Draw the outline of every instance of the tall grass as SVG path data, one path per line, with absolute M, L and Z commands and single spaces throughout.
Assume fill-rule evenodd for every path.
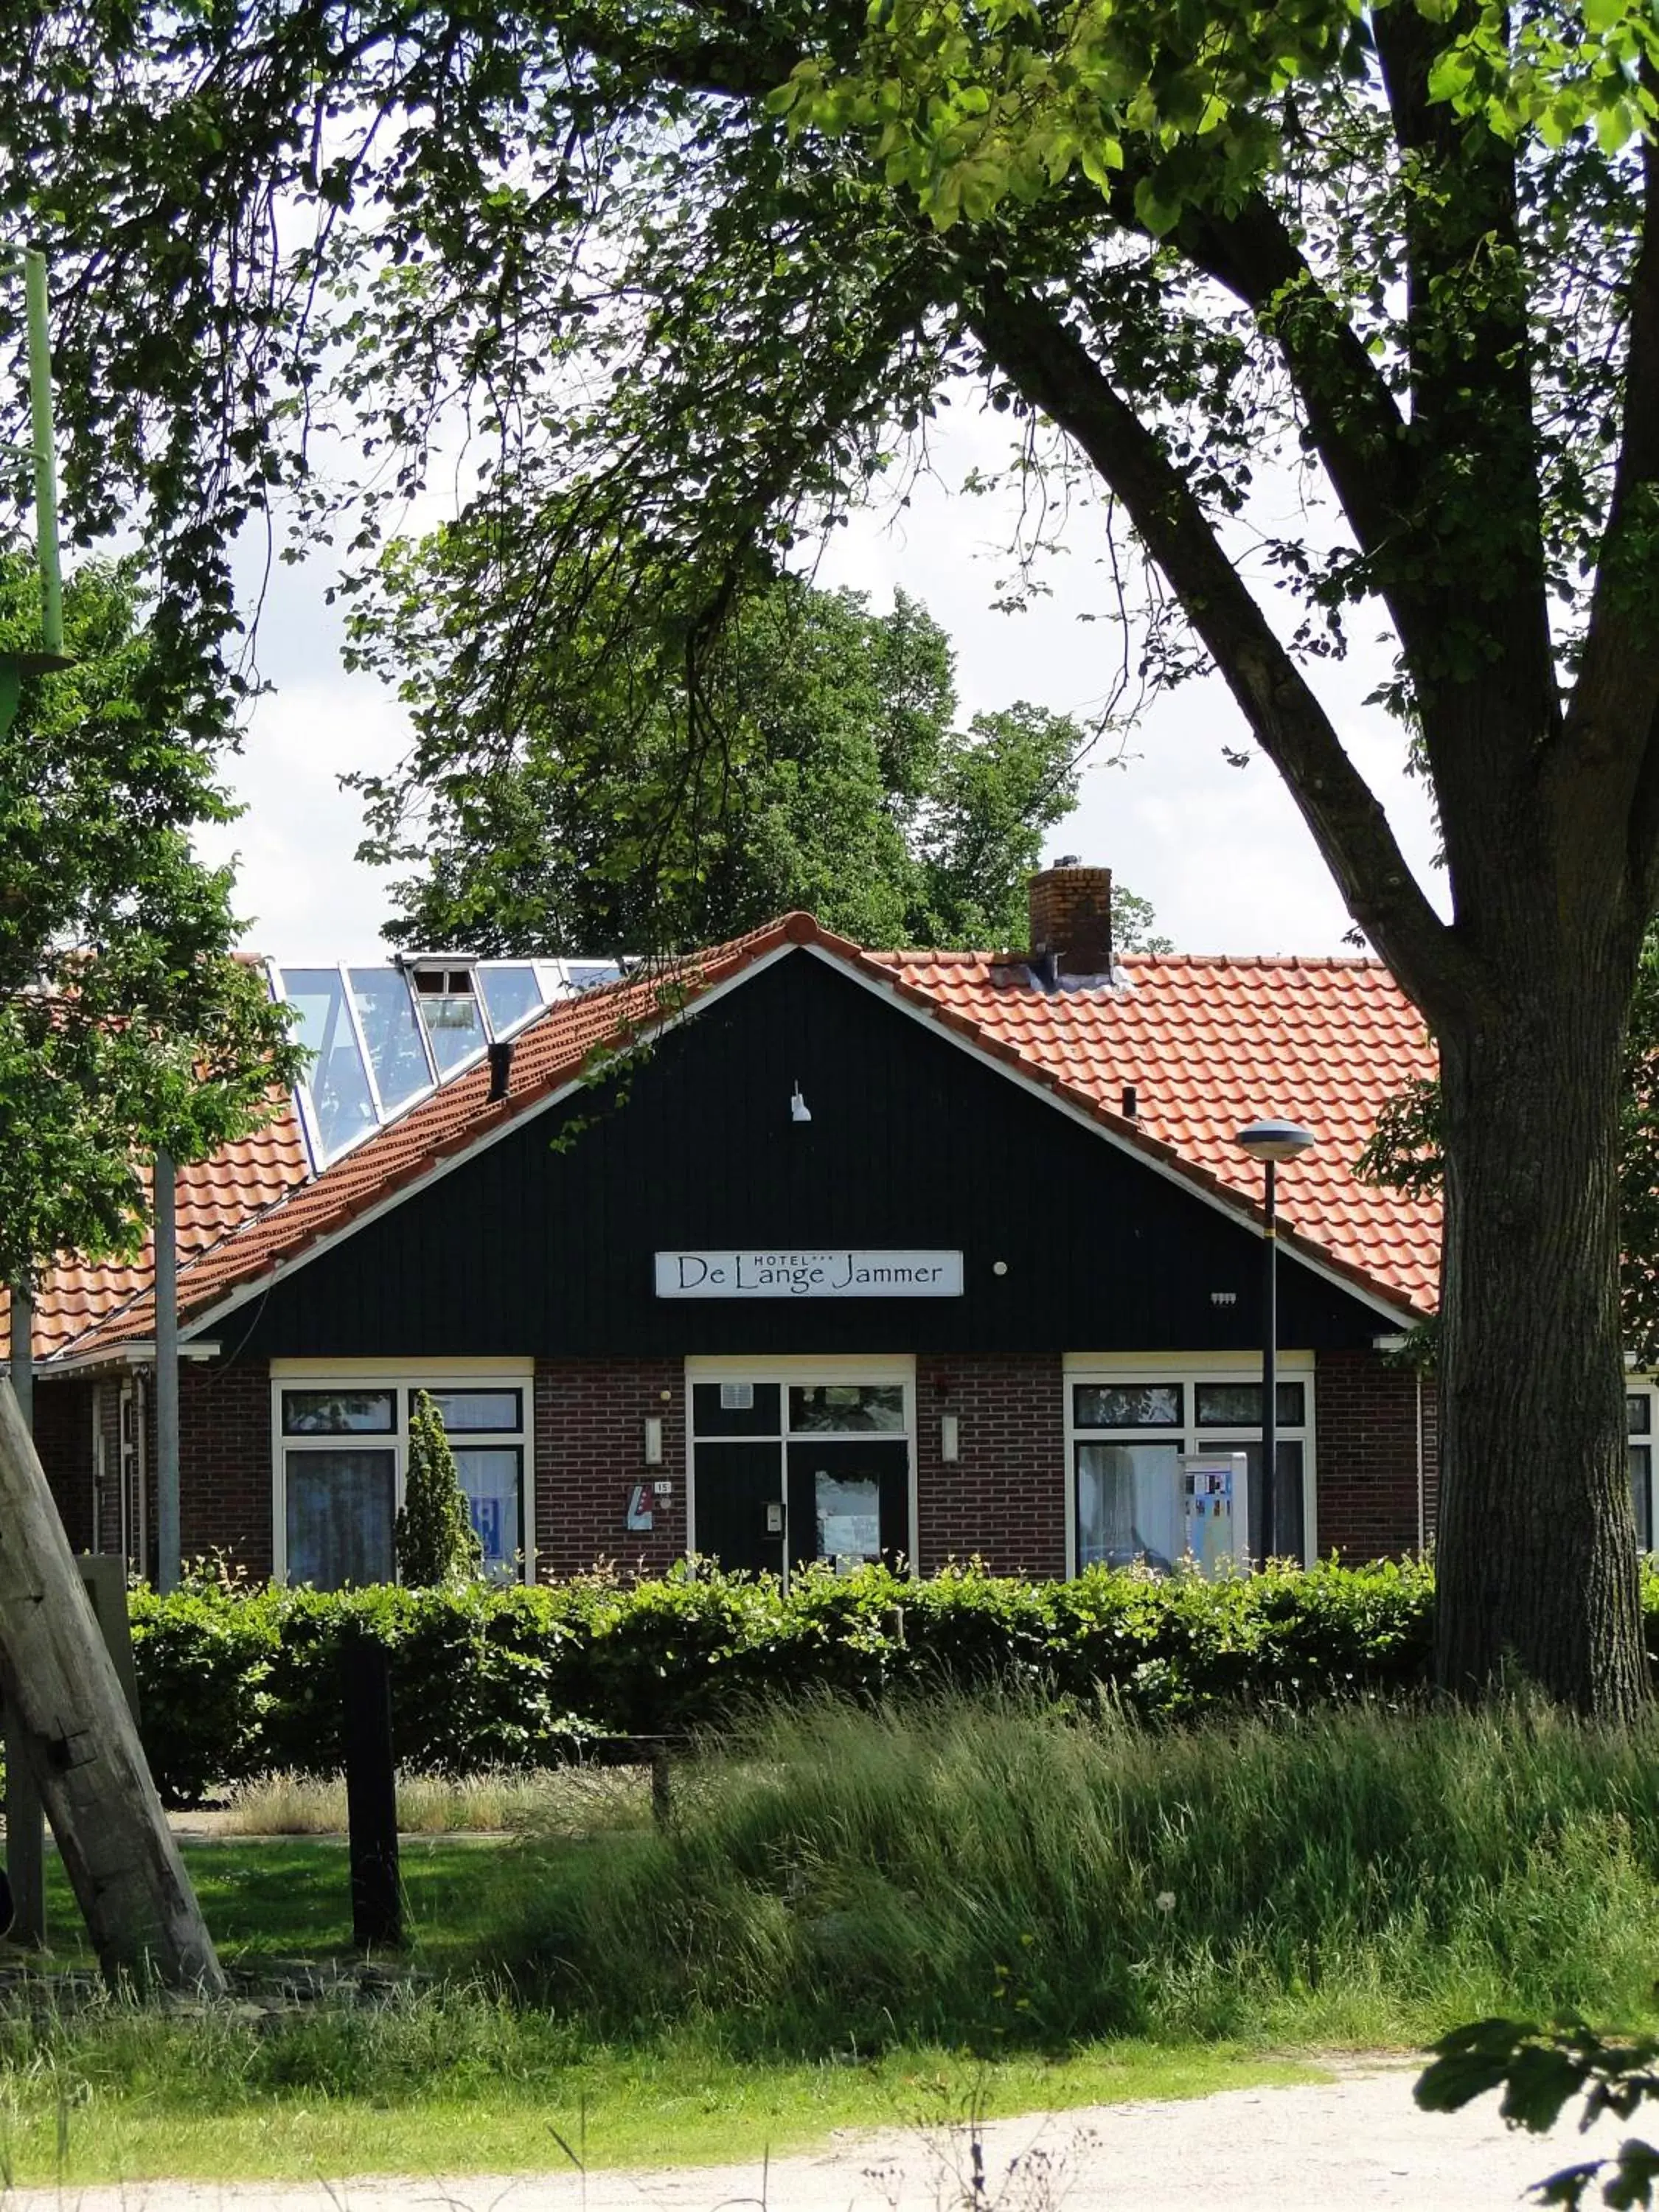
M 1389 2042 L 1421 2039 L 1455 2021 L 1498 2011 L 1631 2019 L 1648 2012 L 1659 1960 L 1659 1729 L 1602 1735 L 1539 1710 L 1387 1716 L 1353 1711 L 1156 1734 L 1109 1715 L 1083 1721 L 1034 1704 L 939 1700 L 877 1714 L 830 1705 L 767 1719 L 683 1784 L 668 1830 L 618 1838 L 603 1853 L 527 1846 L 520 1905 L 501 1954 L 555 1999 L 611 2033 L 702 2016 L 750 2041 L 820 2051 L 934 2039 L 989 2050 L 1103 2036 Z
M 468 1776 L 404 1771 L 397 1777 L 398 1826 L 406 1834 L 436 1835 L 512 1832 L 534 1826 L 539 1832 L 586 1833 L 648 1808 L 649 1777 L 643 1768 L 589 1768 L 569 1766 L 545 1771 L 492 1768 Z M 228 1791 L 219 1832 L 233 1836 L 329 1835 L 344 1832 L 348 1825 L 344 1776 L 317 1777 L 283 1770 L 236 1784 Z

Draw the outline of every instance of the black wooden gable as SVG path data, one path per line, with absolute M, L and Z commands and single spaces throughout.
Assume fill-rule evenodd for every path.
M 698 1352 L 1249 1351 L 1260 1343 L 1261 1237 L 1253 1230 L 822 958 L 797 948 L 737 984 L 662 1039 L 619 1081 L 527 1121 L 315 1256 L 207 1331 L 253 1357 L 646 1356 Z M 955 1299 L 684 1301 L 654 1296 L 653 1255 L 681 1249 L 817 1249 L 847 1248 L 961 1249 L 964 1293 Z M 1279 1341 L 1297 1350 L 1363 1346 L 1389 1324 L 1378 1310 L 1285 1253 L 1281 1257 Z M 811 1120 L 791 1118 L 797 1086 Z

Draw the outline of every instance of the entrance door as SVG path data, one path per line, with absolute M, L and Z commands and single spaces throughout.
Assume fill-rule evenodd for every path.
M 884 1558 L 890 1565 L 908 1550 L 908 1445 L 901 1440 L 859 1437 L 852 1440 L 792 1441 L 788 1446 L 788 1539 L 791 1565 L 822 1559 L 850 1567 Z
M 909 1389 L 906 1379 L 823 1378 L 822 1368 L 802 1379 L 694 1378 L 691 1389 L 693 1547 L 731 1571 L 787 1575 L 790 1569 L 820 1559 L 852 1565 L 878 1559 L 896 1562 L 911 1552 Z
M 731 1571 L 782 1573 L 785 1564 L 785 1513 L 778 1443 L 710 1439 L 696 1443 L 696 1549 Z

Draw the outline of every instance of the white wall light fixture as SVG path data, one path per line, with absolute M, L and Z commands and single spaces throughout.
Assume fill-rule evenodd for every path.
M 959 1417 L 955 1412 L 946 1412 L 940 1416 L 940 1457 L 944 1462 L 957 1462 L 960 1456 Z
M 645 1464 L 653 1466 L 661 1464 L 663 1457 L 663 1422 L 660 1416 L 647 1415 L 643 1423 L 643 1457 Z
M 798 1124 L 810 1123 L 813 1117 L 797 1080 L 793 1091 L 790 1102 L 790 1116 L 793 1122 Z

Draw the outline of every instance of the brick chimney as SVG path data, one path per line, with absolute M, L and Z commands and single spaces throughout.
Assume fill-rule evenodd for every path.
M 1028 885 L 1031 963 L 1055 977 L 1109 976 L 1114 963 L 1111 912 L 1112 873 L 1109 868 L 1079 865 L 1073 856 L 1065 856 L 1058 863 L 1030 877 Z

